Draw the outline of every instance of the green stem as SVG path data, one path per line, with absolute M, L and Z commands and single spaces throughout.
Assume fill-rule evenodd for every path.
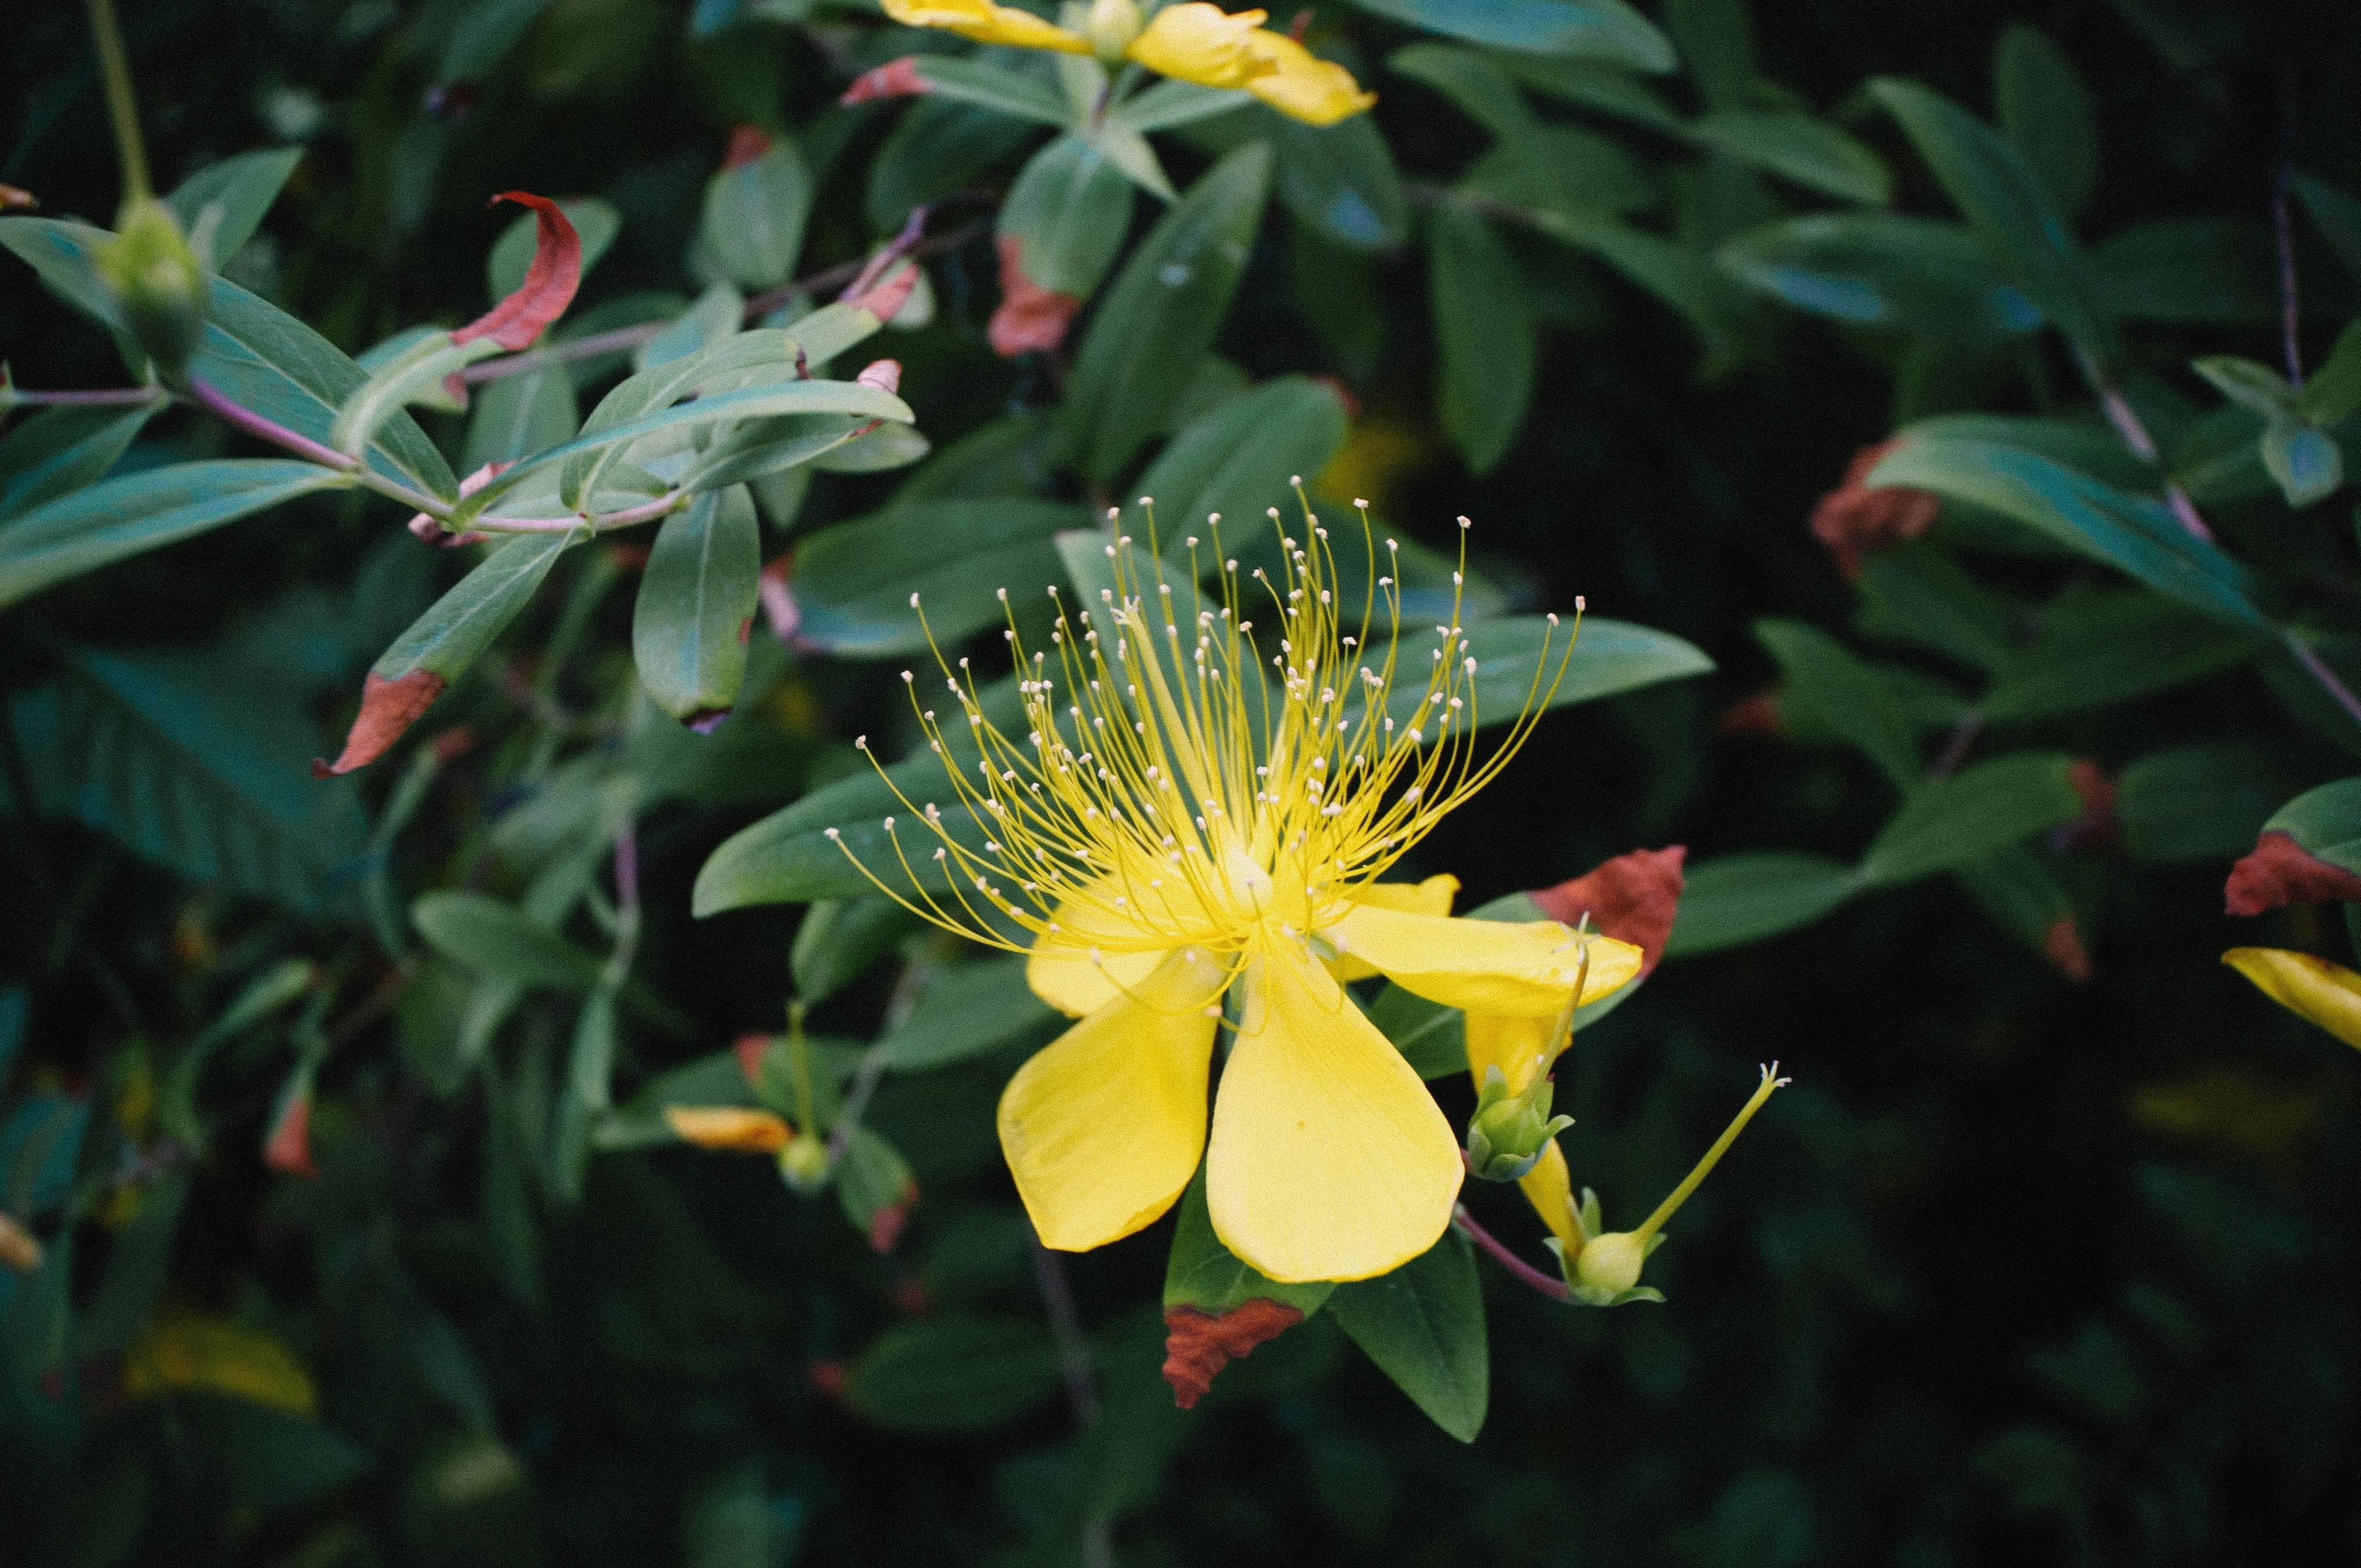
M 1631 1234 L 1643 1243 L 1663 1226 L 1702 1182 L 1773 1092 L 1788 1080 L 1774 1077 L 1775 1065 L 1763 1070 L 1758 1090 L 1683 1181 Z
M 817 1124 L 808 1047 L 804 1025 L 805 1005 L 799 999 L 789 1003 L 787 1037 L 791 1081 L 795 1098 L 797 1130 L 803 1136 L 815 1137 L 820 1134 Z
M 145 149 L 138 125 L 131 75 L 112 0 L 86 0 L 94 49 L 98 57 L 122 170 L 126 206 L 148 199 L 152 194 Z

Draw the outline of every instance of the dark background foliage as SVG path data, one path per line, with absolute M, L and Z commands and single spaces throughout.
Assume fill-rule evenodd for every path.
M 1651 1276 L 1666 1305 L 1568 1310 L 1487 1269 L 1493 1407 L 1473 1445 L 1442 1434 L 1321 1318 L 1257 1352 L 1184 1419 L 1156 1377 L 1164 1247 L 1149 1238 L 1071 1261 L 1080 1316 L 1100 1351 L 1092 1436 L 1055 1400 L 965 1434 L 884 1431 L 829 1396 L 832 1371 L 929 1302 L 1025 1321 L 1043 1311 L 985 1113 L 1008 1058 L 888 1082 L 875 1111 L 927 1195 L 889 1257 L 757 1162 L 670 1151 L 597 1156 L 580 1205 L 522 1218 L 500 1199 L 483 1085 L 445 1099 L 401 1014 L 359 1021 L 322 1070 L 322 1178 L 291 1182 L 254 1160 L 285 1062 L 256 1054 L 221 1069 L 214 1155 L 190 1168 L 163 1301 L 267 1327 L 309 1367 L 331 1443 L 242 1432 L 239 1401 L 127 1399 L 105 1357 L 0 1396 L 0 1556 L 29 1563 L 489 1563 L 975 1562 L 1860 1564 L 2323 1563 L 2361 1554 L 2361 1060 L 2257 998 L 2216 960 L 2241 940 L 2334 948 L 2309 909 L 2239 923 L 2219 915 L 2225 857 L 2161 867 L 2084 854 L 2059 860 L 2093 961 L 2078 984 L 1982 916 L 1947 879 L 1880 893 L 1767 942 L 1672 961 L 1560 1067 L 1569 1158 L 1617 1216 L 1644 1212 L 1775 1058 L 1795 1077 L 1680 1221 Z M 1898 392 L 1885 356 L 1823 321 L 1767 316 L 1746 363 L 1708 382 L 1682 318 L 1565 251 L 1519 248 L 1550 320 L 1530 417 L 1499 466 L 1474 477 L 1435 432 L 1424 254 L 1413 244 L 1368 258 L 1374 352 L 1346 356 L 1307 320 L 1277 220 L 1264 227 L 1219 347 L 1251 377 L 1340 373 L 1398 451 L 1381 502 L 1394 525 L 1439 544 L 1471 513 L 1479 565 L 1538 606 L 1571 601 L 1687 637 L 1719 670 L 1552 719 L 1498 786 L 1422 848 L 1420 867 L 1458 872 L 1471 903 L 1569 876 L 1634 845 L 1853 851 L 1892 795 L 1850 753 L 1715 727 L 1776 674 L 1749 630 L 1763 615 L 1845 629 L 1854 598 L 1804 521 L 1858 447 L 1944 407 L 2034 408 L 2021 383 Z M 555 0 L 459 116 L 419 112 L 454 5 L 156 1 L 126 16 L 159 183 L 251 146 L 304 144 L 248 281 L 347 350 L 481 309 L 491 190 L 599 192 L 624 218 L 587 302 L 683 287 L 681 241 L 732 126 L 801 126 L 877 53 L 861 28 L 749 17 L 706 35 L 660 0 Z M 1993 42 L 2013 21 L 2045 28 L 2091 83 L 2104 156 L 2090 232 L 2188 211 L 2267 216 L 2290 93 L 2296 166 L 2352 185 L 2361 149 L 2354 21 L 2340 5 L 1807 3 L 1755 8 L 1758 68 L 1884 154 L 1905 211 L 1949 211 L 1890 120 L 1845 108 L 1868 76 L 1908 76 L 1987 113 Z M 330 951 L 236 893 L 186 881 L 88 828 L 17 814 L 0 823 L 0 975 L 31 989 L 32 1025 L 10 1081 L 91 1092 L 198 1031 L 269 961 Z M 71 644 L 175 648 L 249 626 L 324 732 L 346 719 L 357 669 L 417 609 L 440 565 L 393 533 L 382 504 L 316 499 L 71 584 L 1 623 L 8 682 L 26 687 Z M 689 886 L 712 847 L 794 789 L 792 776 L 745 799 L 674 803 L 642 821 L 646 967 L 687 1025 L 637 1041 L 634 1079 L 777 1024 L 796 905 L 688 919 Z M 9 18 L 1 179 L 102 221 L 117 192 L 81 10 L 51 2 Z M 988 235 L 931 258 L 938 325 L 895 339 L 906 396 L 938 446 L 1011 410 L 1055 403 L 1059 366 L 993 356 L 983 335 L 998 288 Z M 2115 763 L 2169 740 L 2291 725 L 2257 676 L 2234 672 L 2147 702 L 2058 720 L 2044 742 Z M 1485 137 L 1433 92 L 1378 67 L 1408 31 L 1324 3 L 1407 178 L 1452 179 Z M 98 337 L 9 265 L 0 337 L 21 386 L 107 385 L 119 377 Z M 444 773 L 407 850 L 412 889 L 467 880 L 446 859 L 511 807 L 497 741 Z M 852 115 L 815 202 L 806 266 L 859 256 L 875 236 L 863 173 L 894 105 Z M 887 666 L 811 659 L 790 680 L 837 735 L 880 722 L 898 696 Z M 630 611 L 606 599 L 556 689 L 587 709 L 618 680 Z M 2275 323 L 2161 329 L 2153 363 L 2229 350 L 2276 361 Z M 1005 157 L 956 181 L 933 233 L 983 216 L 1015 164 Z M 862 515 L 892 491 L 892 476 L 823 483 L 804 523 Z M 858 1039 L 889 1003 L 879 986 L 829 1000 L 814 1026 Z M 181 458 L 233 449 L 225 433 L 181 411 L 148 438 Z M 1483 1193 L 1499 1233 L 1539 1257 L 1531 1217 Z M 511 710 L 485 681 L 462 715 L 492 735 Z M 2341 534 L 2350 496 L 2282 523 Z M 2303 340 L 2323 355 L 2345 307 L 2322 305 Z M 1168 157 L 1182 188 L 1211 160 L 1183 139 Z M 2311 779 L 2337 771 L 2327 741 L 2304 741 Z M 514 641 L 543 647 L 563 594 Z M 1676 7 L 1709 34 L 1726 7 Z

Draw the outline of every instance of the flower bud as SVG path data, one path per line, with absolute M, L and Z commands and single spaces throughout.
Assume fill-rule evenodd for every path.
M 792 1136 L 779 1151 L 777 1158 L 782 1177 L 792 1189 L 802 1193 L 815 1192 L 825 1185 L 830 1174 L 829 1153 L 826 1140 L 807 1134 L 798 1134 Z
M 1612 1296 L 1636 1288 L 1649 1249 L 1647 1240 L 1630 1231 L 1595 1236 L 1583 1246 L 1576 1260 L 1574 1283 L 1584 1288 Z
M 170 205 L 152 196 L 129 204 L 122 214 L 115 236 L 96 254 L 96 268 L 112 289 L 140 346 L 166 376 L 177 376 L 199 344 L 205 307 L 205 277 Z
M 1511 1092 L 1499 1066 L 1488 1067 L 1475 1112 L 1468 1124 L 1466 1146 L 1469 1171 L 1482 1180 L 1516 1181 L 1532 1168 L 1547 1144 L 1573 1120 L 1569 1117 L 1550 1115 L 1554 1081 L 1539 1075 L 1522 1092 Z
M 1142 30 L 1145 22 L 1137 0 L 1093 0 L 1083 29 L 1096 57 L 1111 71 L 1124 64 L 1130 46 Z

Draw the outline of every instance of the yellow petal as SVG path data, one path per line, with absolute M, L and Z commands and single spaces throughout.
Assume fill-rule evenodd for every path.
M 1473 1012 L 1524 1016 L 1554 1015 L 1565 1008 L 1580 970 L 1583 944 L 1570 928 L 1552 921 L 1518 924 L 1432 916 L 1363 905 L 1356 905 L 1320 934 L 1344 953 L 1361 959 L 1416 995 Z M 1588 938 L 1588 971 L 1582 1000 L 1595 1001 L 1637 976 L 1642 959 L 1641 948 L 1595 934 Z
M 1078 53 L 1091 53 L 1088 41 L 1025 10 L 980 0 L 879 0 L 888 17 L 906 26 L 942 28 L 982 43 Z
M 1569 1251 L 1577 1251 L 1581 1234 L 1576 1213 L 1567 1165 L 1554 1138 L 1545 1146 L 1536 1164 L 1518 1181 L 1521 1190 L 1550 1230 Z
M 124 1397 L 134 1400 L 182 1390 L 203 1390 L 237 1398 L 309 1418 L 317 1407 L 314 1387 L 303 1364 L 280 1341 L 227 1318 L 174 1315 L 156 1319 L 125 1355 L 122 1373 Z
M 1520 1016 L 1471 1013 L 1465 1015 L 1465 1037 L 1471 1073 L 1478 1088 L 1485 1082 L 1488 1069 L 1499 1066 L 1510 1091 L 1521 1093 L 1545 1072 L 1557 1047 L 1563 1014 Z
M 1457 1138 L 1414 1069 L 1360 1013 L 1316 959 L 1292 943 L 1259 952 L 1247 962 L 1242 1021 L 1217 1093 L 1207 1169 L 1210 1218 L 1224 1245 L 1261 1273 L 1282 1282 L 1355 1279 L 1384 1274 L 1430 1249 L 1447 1226 L 1464 1173 Z
M 1167 956 L 1128 997 L 1118 996 L 1031 1058 L 1011 1080 L 999 1103 L 998 1124 L 1003 1149 L 1037 1231 L 1049 1247 L 1076 1252 L 1104 1245 L 1147 1226 L 1170 1207 L 1191 1179 L 1205 1145 L 1206 1086 L 1217 1019 L 1213 1010 L 1227 981 L 1227 969 L 1200 948 L 1186 948 Z
M 1137 63 L 1166 76 L 1215 88 L 1238 88 L 1276 69 L 1264 42 L 1271 36 L 1257 31 L 1267 14 L 1259 9 L 1227 15 L 1213 5 L 1191 0 L 1161 8 L 1129 47 L 1128 55 Z
M 1376 883 L 1366 885 L 1350 895 L 1350 903 L 1438 916 L 1447 916 L 1459 885 L 1457 878 L 1447 873 L 1440 873 L 1415 883 Z M 1370 978 L 1378 972 L 1373 965 L 1349 954 L 1329 961 L 1329 971 L 1342 983 Z
M 1327 126 L 1367 109 L 1377 101 L 1377 94 L 1363 90 L 1345 67 L 1320 59 L 1285 34 L 1264 31 L 1251 40 L 1269 65 L 1268 71 L 1243 82 L 1245 89 L 1289 117 L 1317 126 Z
M 2258 948 L 2239 948 L 2224 952 L 2224 961 L 2237 970 L 2274 1001 L 2353 1046 L 2361 1047 L 2361 973 L 2302 952 Z
M 779 1116 L 767 1111 L 745 1107 L 667 1105 L 663 1113 L 671 1130 L 682 1140 L 706 1149 L 738 1152 L 774 1153 L 784 1147 L 791 1135 L 787 1124 Z
M 1072 1017 L 1086 1017 L 1142 983 L 1171 950 L 1170 947 L 1141 950 L 1146 927 L 1117 923 L 1112 905 L 1126 887 L 1143 889 L 1148 878 L 1144 874 L 1123 883 L 1109 880 L 1093 884 L 1057 907 L 1050 917 L 1059 933 L 1038 938 L 1027 958 L 1027 983 L 1039 999 Z M 1186 922 L 1204 923 L 1193 894 L 1177 879 L 1166 879 L 1166 885 L 1156 890 L 1155 925 L 1161 930 L 1184 929 Z

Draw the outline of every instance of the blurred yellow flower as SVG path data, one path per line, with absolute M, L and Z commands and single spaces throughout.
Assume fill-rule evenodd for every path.
M 2238 948 L 2224 953 L 2223 961 L 2239 971 L 2272 1000 L 2351 1045 L 2361 1047 L 2361 974 L 2327 960 L 2296 951 L 2258 948 Z
M 1030 652 L 1010 618 L 1024 723 L 1016 740 L 988 718 L 966 660 L 939 664 L 961 724 L 940 725 L 906 671 L 917 718 L 955 796 L 950 811 L 895 793 L 923 827 L 943 894 L 923 886 L 893 817 L 883 828 L 906 883 L 889 886 L 832 836 L 878 887 L 926 919 L 988 946 L 1026 952 L 1035 992 L 1079 1022 L 1017 1071 L 999 1105 L 1002 1145 L 1038 1234 L 1051 1248 L 1086 1250 L 1132 1234 L 1167 1212 L 1206 1157 L 1210 1217 L 1224 1245 L 1264 1275 L 1287 1283 L 1379 1276 L 1426 1251 L 1447 1226 L 1463 1174 L 1458 1140 L 1413 1069 L 1345 993 L 1340 981 L 1382 973 L 1419 996 L 1489 1014 L 1558 1020 L 1586 962 L 1594 996 L 1638 972 L 1639 949 L 1547 920 L 1511 924 L 1448 918 L 1451 878 L 1408 885 L 1380 880 L 1416 842 L 1499 772 L 1538 721 L 1572 649 L 1551 616 L 1524 702 L 1499 749 L 1477 758 L 1476 672 L 1455 607 L 1433 641 L 1399 633 L 1400 586 L 1361 519 L 1373 578 L 1344 605 L 1326 528 L 1293 538 L 1272 513 L 1279 576 L 1224 559 L 1217 517 L 1169 582 L 1156 538 L 1136 554 L 1127 536 L 1107 546 L 1115 582 L 1079 627 L 1060 605 L 1047 652 Z M 1206 1088 L 1225 996 L 1235 987 L 1235 1036 L 1207 1133 Z M 972 765 L 951 760 L 946 728 L 982 751 Z M 1254 600 L 1266 599 L 1278 626 L 1257 639 Z M 1218 569 L 1217 597 L 1198 587 Z
M 123 1389 L 126 1399 L 137 1399 L 181 1390 L 202 1390 L 231 1396 L 307 1417 L 314 1413 L 317 1395 L 305 1366 L 280 1341 L 225 1318 L 170 1314 L 157 1320 L 124 1357 Z
M 1218 89 L 1244 89 L 1296 120 L 1323 127 L 1367 109 L 1375 101 L 1343 67 L 1320 60 L 1290 37 L 1262 27 L 1268 13 L 1257 9 L 1231 14 L 1202 0 L 1166 5 L 1140 27 L 1135 5 L 1094 5 L 1090 38 L 1049 23 L 1027 11 L 983 0 L 880 0 L 887 16 L 904 25 L 941 28 L 983 43 L 1080 54 L 1111 53 L 1169 77 Z

